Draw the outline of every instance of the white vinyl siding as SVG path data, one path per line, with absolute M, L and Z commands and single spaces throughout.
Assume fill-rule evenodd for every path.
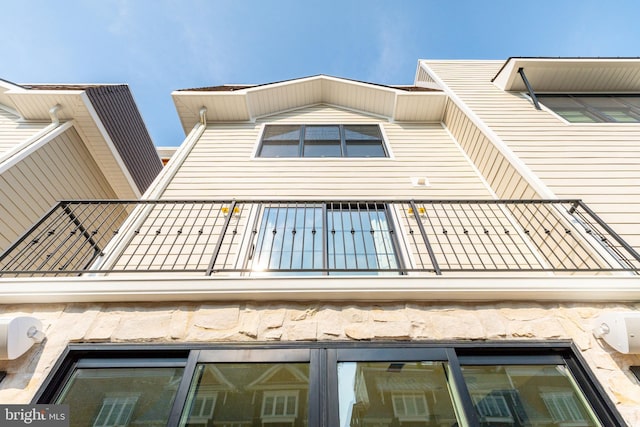
M 102 174 L 74 128 L 70 129 L 34 152 L 24 159 L 0 175 L 0 251 L 5 248 L 34 223 L 59 200 L 79 199 L 114 198 L 115 194 Z
M 39 131 L 47 126 L 49 123 L 20 122 L 19 117 L 7 111 L 0 106 L 0 159 L 2 159 L 6 153 L 13 149 L 18 145 L 24 142 Z
M 440 124 L 404 123 L 390 123 L 383 119 L 324 105 L 316 105 L 261 119 L 255 123 L 210 124 L 164 193 L 162 198 L 291 198 L 295 199 L 340 198 L 376 199 L 385 198 L 491 198 L 490 194 L 459 148 Z M 262 124 L 328 124 L 380 123 L 392 158 L 340 159 L 321 158 L 263 159 L 254 157 Z M 431 186 L 418 188 L 413 186 L 411 177 L 427 177 Z
M 461 100 L 510 147 L 517 156 L 560 198 L 581 198 L 601 217 L 636 248 L 640 247 L 640 186 L 640 125 L 619 123 L 589 124 L 569 124 L 547 109 L 538 112 L 529 100 L 520 93 L 504 92 L 490 82 L 502 65 L 503 61 L 427 61 L 428 65 Z

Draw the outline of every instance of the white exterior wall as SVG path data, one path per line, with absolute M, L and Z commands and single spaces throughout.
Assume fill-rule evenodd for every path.
M 599 215 L 634 247 L 640 247 L 640 139 L 640 124 L 569 124 L 545 108 L 539 112 L 523 94 L 504 92 L 490 82 L 502 65 L 504 61 L 425 61 L 428 65 L 447 86 L 487 125 L 506 143 L 509 147 L 551 190 L 558 198 L 581 198 Z
M 294 199 L 317 198 L 370 198 L 410 199 L 491 198 L 490 193 L 459 148 L 441 124 L 421 123 L 390 123 L 386 120 L 325 105 L 317 105 L 264 118 L 252 123 L 210 124 L 162 196 L 166 199 L 209 198 L 281 198 Z M 253 158 L 263 125 L 268 123 L 289 124 L 342 124 L 381 123 L 393 158 L 349 159 L 321 159 L 299 158 L 275 159 Z M 427 187 L 414 187 L 411 181 L 411 177 L 427 177 L 431 185 Z
M 90 154 L 74 128 L 70 128 L 59 136 L 39 148 L 22 160 L 0 174 L 0 252 L 4 249 L 32 225 L 59 200 L 114 198 L 115 194 Z
M 0 104 L 0 160 L 11 150 L 21 143 L 25 142 L 30 137 L 48 125 L 48 123 L 20 122 L 19 117 L 7 111 Z

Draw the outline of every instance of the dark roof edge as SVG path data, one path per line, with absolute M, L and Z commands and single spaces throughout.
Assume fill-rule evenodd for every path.
M 67 84 L 61 83 L 33 84 L 24 84 L 16 85 L 25 89 L 34 90 L 87 90 L 93 88 L 101 87 L 120 86 L 126 85 L 121 83 L 101 84 Z
M 441 90 L 413 86 L 393 85 L 389 85 L 374 83 L 353 79 L 333 76 L 322 74 L 318 74 L 309 76 L 266 83 L 251 85 L 223 85 L 185 89 L 178 89 L 177 92 L 188 91 L 197 91 L 220 92 L 230 92 L 245 89 L 271 85 L 289 82 L 322 76 L 359 83 L 376 86 L 407 91 L 434 91 L 438 92 Z
M 162 169 L 162 163 L 131 93 L 127 85 L 102 85 L 87 87 L 86 94 L 131 176 L 140 193 L 144 193 Z

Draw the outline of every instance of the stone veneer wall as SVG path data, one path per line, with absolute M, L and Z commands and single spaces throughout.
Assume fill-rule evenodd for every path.
M 328 303 L 290 304 L 244 303 L 218 304 L 214 303 L 169 305 L 165 304 L 75 304 L 0 306 L 0 316 L 31 315 L 43 320 L 47 339 L 15 361 L 0 361 L 0 369 L 9 373 L 0 385 L 0 403 L 28 403 L 68 343 L 94 343 L 107 342 L 148 343 L 256 342 L 346 340 L 424 340 L 541 340 L 572 339 L 629 425 L 640 425 L 640 386 L 628 367 L 640 364 L 640 355 L 622 355 L 604 346 L 591 335 L 591 323 L 600 312 L 613 310 L 624 311 L 640 309 L 640 304 L 595 305 L 562 303 L 550 304 L 518 303 L 474 304 L 346 304 Z

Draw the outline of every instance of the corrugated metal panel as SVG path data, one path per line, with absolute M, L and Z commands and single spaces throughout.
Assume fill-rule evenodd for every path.
M 72 128 L 37 150 L 20 162 L 0 175 L 0 252 L 5 248 L 37 220 L 57 201 L 62 199 L 113 198 L 115 194 L 74 128 Z
M 112 141 L 141 193 L 145 191 L 162 169 L 162 164 L 127 85 L 107 85 L 109 86 L 89 87 L 86 92 Z

